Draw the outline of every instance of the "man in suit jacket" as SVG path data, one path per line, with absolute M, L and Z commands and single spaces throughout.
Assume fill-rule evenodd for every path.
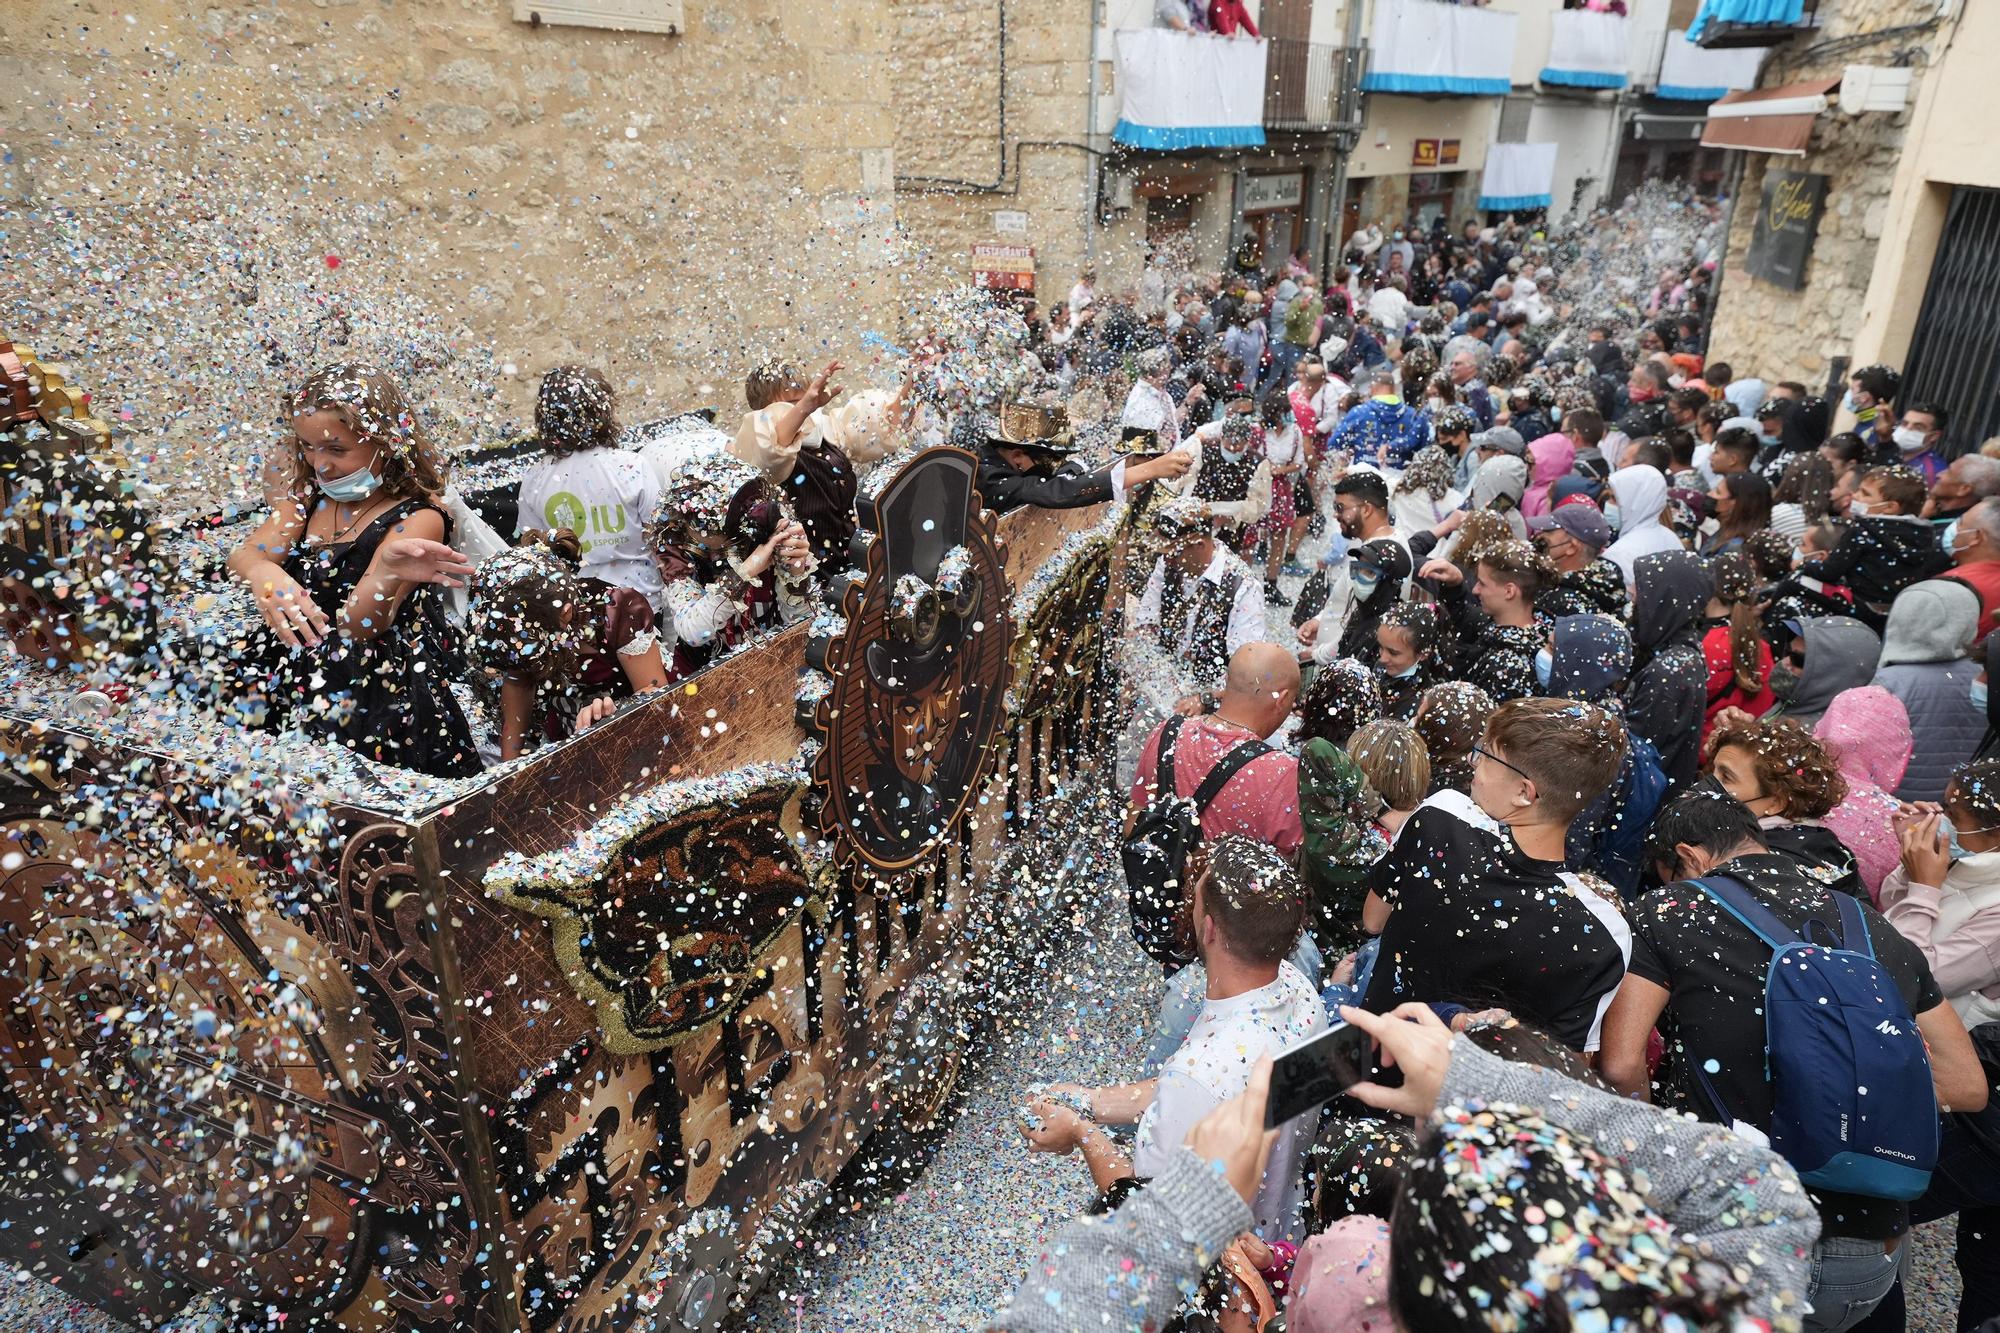
M 1065 409 L 1024 404 L 1003 405 L 979 451 L 979 490 L 986 507 L 999 515 L 1020 507 L 1075 508 L 1123 498 L 1129 488 L 1150 480 L 1181 477 L 1192 465 L 1192 454 L 1181 449 L 1150 457 L 1124 459 L 1090 472 L 1067 459 L 1074 449 Z

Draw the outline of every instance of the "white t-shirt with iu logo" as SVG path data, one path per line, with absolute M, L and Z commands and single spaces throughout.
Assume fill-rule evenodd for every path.
M 665 586 L 644 538 L 644 529 L 660 500 L 660 483 L 654 470 L 635 454 L 616 448 L 597 448 L 533 464 L 522 477 L 517 532 L 568 528 L 577 534 L 582 548 L 581 574 L 642 592 L 660 610 Z

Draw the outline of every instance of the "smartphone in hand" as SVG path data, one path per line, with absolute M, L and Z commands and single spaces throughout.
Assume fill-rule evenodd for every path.
M 1347 1024 L 1316 1034 L 1293 1045 L 1275 1056 L 1264 1126 L 1271 1130 L 1319 1106 L 1367 1077 L 1370 1066 L 1370 1038 L 1364 1030 Z

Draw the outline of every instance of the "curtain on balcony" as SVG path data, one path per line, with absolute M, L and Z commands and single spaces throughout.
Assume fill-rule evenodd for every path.
M 1541 83 L 1597 89 L 1622 89 L 1627 83 L 1629 24 L 1627 18 L 1613 13 L 1572 10 L 1553 13 L 1548 63 L 1539 73 Z
M 1267 43 L 1154 28 L 1117 33 L 1120 118 L 1113 130 L 1113 140 L 1129 146 L 1159 150 L 1199 147 L 1259 146 L 1266 142 L 1262 123 Z
M 1756 47 L 1708 49 L 1689 41 L 1686 33 L 1676 30 L 1667 34 L 1656 93 L 1663 99 L 1712 102 L 1732 91 L 1747 90 L 1756 86 L 1761 63 L 1767 51 Z
M 1795 26 L 1801 21 L 1804 5 L 1802 0 L 1704 0 L 1688 32 L 1689 39 L 1698 41 L 1708 25 L 1715 22 Z
M 1372 67 L 1360 86 L 1367 92 L 1504 96 L 1510 91 L 1517 19 L 1513 14 L 1424 0 L 1377 0 L 1372 36 Z
M 1488 211 L 1524 211 L 1553 207 L 1553 184 L 1559 144 L 1554 143 L 1496 143 L 1488 146 L 1478 207 Z

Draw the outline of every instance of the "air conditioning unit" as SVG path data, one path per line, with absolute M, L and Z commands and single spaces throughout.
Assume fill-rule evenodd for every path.
M 1863 65 L 1847 65 L 1844 70 L 1838 97 L 1839 108 L 1848 115 L 1869 112 L 1901 112 L 1907 107 L 1913 73 L 1912 68 Z
M 1111 173 L 1106 182 L 1106 205 L 1114 209 L 1130 210 L 1134 205 L 1134 179 L 1131 175 L 1123 173 Z

